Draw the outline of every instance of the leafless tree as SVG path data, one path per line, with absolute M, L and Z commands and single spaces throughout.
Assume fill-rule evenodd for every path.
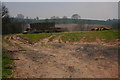
M 81 18 L 80 15 L 76 14 L 74 14 L 70 17 L 73 19 L 80 19 Z
M 57 16 L 52 16 L 51 19 L 61 19 Z
M 63 16 L 63 19 L 67 19 L 67 16 Z
M 17 17 L 16 18 L 20 19 L 24 19 L 24 15 L 22 14 L 17 14 Z
M 56 19 L 56 16 L 52 16 L 51 19 Z
M 2 18 L 9 16 L 8 14 L 9 12 L 7 7 L 6 9 L 6 6 L 2 4 Z
M 36 20 L 39 20 L 39 17 L 36 17 Z

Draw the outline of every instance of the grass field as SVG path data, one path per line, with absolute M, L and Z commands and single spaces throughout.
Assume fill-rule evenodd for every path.
M 41 33 L 37 34 L 24 34 L 23 37 L 26 37 L 30 39 L 27 39 L 31 42 L 35 42 L 41 39 L 48 37 L 52 35 L 51 33 Z
M 12 65 L 11 67 L 12 61 L 10 59 L 10 55 L 8 53 L 4 48 L 2 51 L 3 52 L 2 55 L 2 77 L 5 78 L 10 78 L 12 73 Z
M 111 41 L 117 39 L 118 39 L 119 35 L 118 37 L 118 31 L 113 30 L 111 31 L 84 31 L 78 32 L 68 33 L 66 34 L 61 38 L 65 41 L 79 41 L 84 38 L 85 41 L 87 42 L 91 41 L 95 41 L 96 39 L 100 39 L 106 41 Z
M 45 33 L 33 34 L 22 34 L 24 35 L 20 37 L 26 38 L 28 41 L 32 42 L 36 42 L 40 40 L 41 39 L 45 38 L 52 36 L 52 37 L 51 38 L 51 40 L 60 35 L 64 33 L 63 32 L 61 33 Z M 55 35 L 53 36 L 51 35 Z
M 91 41 L 95 41 L 96 39 L 100 39 L 106 41 L 112 41 L 116 39 L 120 38 L 119 34 L 118 36 L 119 32 L 118 34 L 119 31 L 115 30 L 111 30 L 107 31 L 85 31 L 73 32 L 69 32 L 55 33 L 46 33 L 32 34 L 23 34 L 24 37 L 28 38 L 29 41 L 35 42 L 41 39 L 46 38 L 50 36 L 52 36 L 51 40 L 52 39 L 53 39 L 58 36 L 61 35 L 62 35 L 61 39 L 64 41 L 68 41 L 73 42 L 79 41 L 84 38 L 85 41 L 90 42 Z

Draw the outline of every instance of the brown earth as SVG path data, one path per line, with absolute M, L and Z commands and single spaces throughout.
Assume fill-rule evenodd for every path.
M 86 43 L 87 44 L 75 43 L 64 43 L 60 41 L 60 37 L 56 38 L 53 42 L 49 42 L 50 37 L 44 39 L 39 41 L 39 42 L 34 44 L 30 44 L 25 40 L 19 37 L 19 35 L 15 35 L 11 36 L 7 36 L 4 38 L 8 39 L 12 46 L 4 42 L 3 43 L 3 47 L 7 49 L 11 52 L 11 54 L 13 57 L 14 64 L 12 65 L 16 68 L 13 70 L 13 74 L 12 74 L 14 78 L 117 78 L 118 76 L 118 47 L 116 46 L 112 46 L 96 44 L 92 44 Z

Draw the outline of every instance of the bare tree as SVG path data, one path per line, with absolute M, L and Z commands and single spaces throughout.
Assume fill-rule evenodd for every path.
M 52 16 L 51 19 L 56 19 L 56 16 Z
M 73 19 L 80 19 L 81 18 L 80 15 L 76 14 L 74 14 L 70 17 Z
M 27 15 L 26 19 L 29 19 Z
M 16 18 L 20 19 L 24 19 L 24 15 L 22 14 L 17 14 L 17 17 Z
M 59 16 L 52 16 L 51 19 L 60 19 Z
M 67 19 L 67 16 L 63 16 L 63 19 Z
M 8 14 L 9 12 L 7 7 L 6 9 L 6 6 L 2 4 L 2 18 L 10 16 Z
M 39 17 L 36 17 L 36 20 L 39 20 Z

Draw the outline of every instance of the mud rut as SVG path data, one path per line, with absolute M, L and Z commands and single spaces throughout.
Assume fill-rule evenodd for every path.
M 91 44 L 81 44 L 63 43 L 59 43 L 60 36 L 58 39 L 58 41 L 56 40 L 52 42 L 49 42 L 50 37 L 44 39 L 34 44 L 30 44 L 25 40 L 19 37 L 19 35 L 14 35 L 12 36 L 8 36 L 6 37 L 12 45 L 13 46 L 9 46 L 7 43 L 3 43 L 3 46 L 9 50 L 13 56 L 13 59 L 17 59 L 18 60 L 14 60 L 14 64 L 12 65 L 16 68 L 13 71 L 13 77 L 16 78 L 117 78 L 118 76 L 118 62 L 117 64 L 118 56 L 118 52 L 117 54 L 118 47 L 114 46 L 107 46 Z

